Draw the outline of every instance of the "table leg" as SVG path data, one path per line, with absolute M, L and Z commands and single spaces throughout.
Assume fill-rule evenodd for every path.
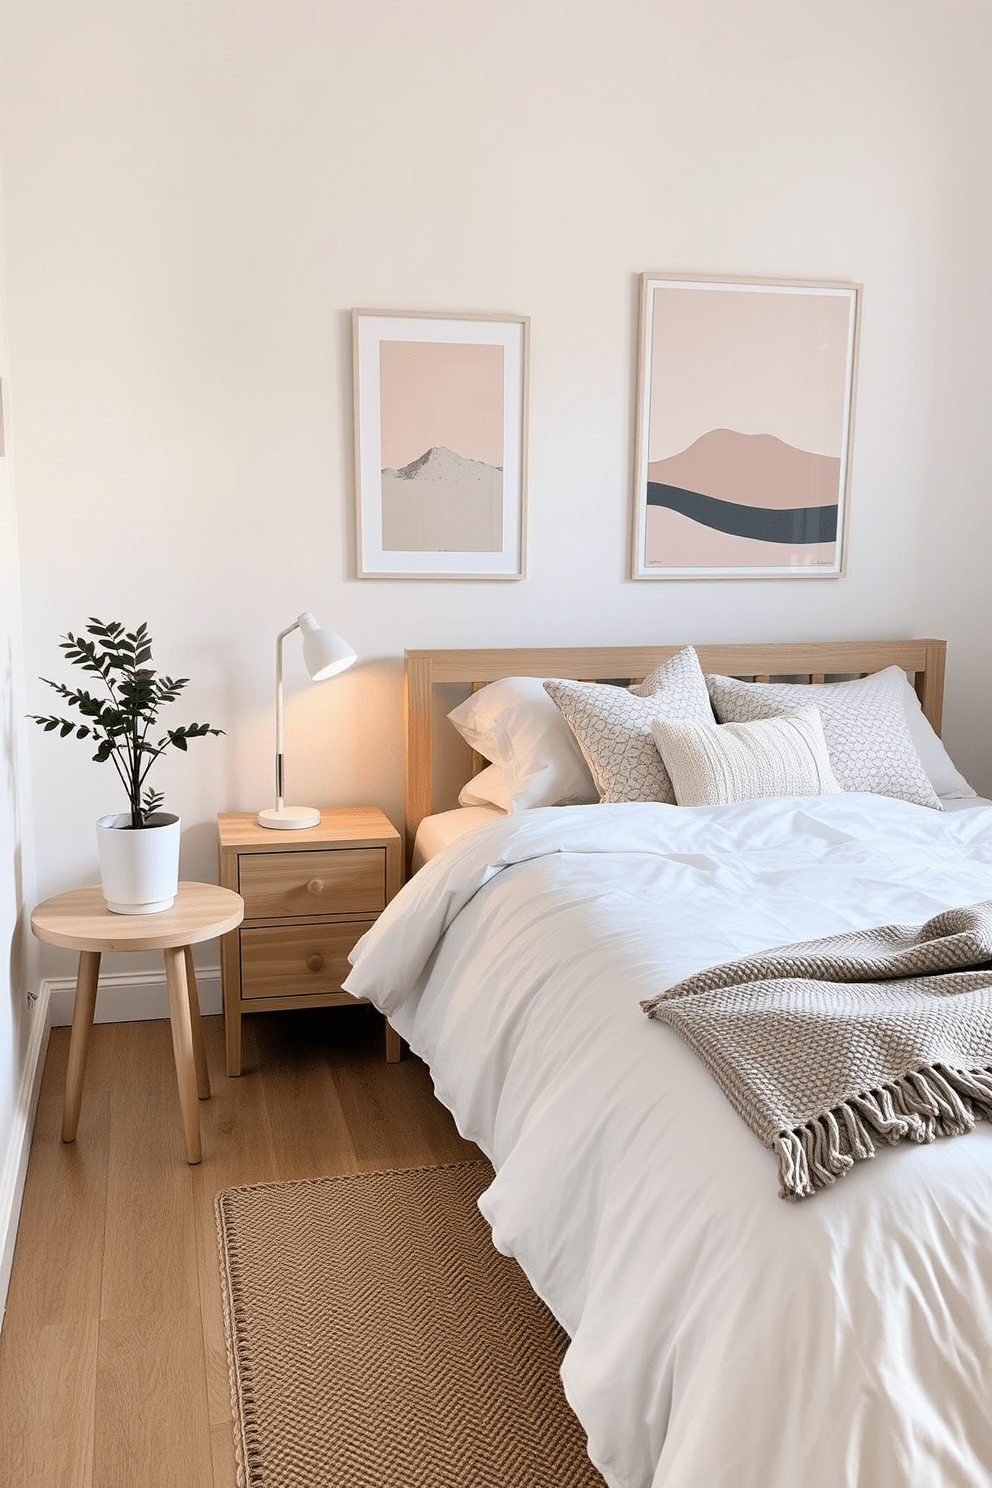
M 227 1064 L 227 1073 L 230 1078 L 239 1077 L 242 1072 L 242 1035 L 240 1011 L 231 1012 L 225 1009 L 226 1052 Z
M 79 956 L 68 1062 L 62 1132 L 62 1141 L 68 1143 L 75 1140 L 80 1112 L 85 1064 L 93 1021 L 101 956 L 100 952 L 82 951 Z
M 190 1164 L 199 1163 L 202 1155 L 197 1100 L 197 1079 L 190 997 L 187 981 L 184 947 L 164 949 L 174 1056 L 185 1140 L 187 1160 Z
M 237 931 L 223 937 L 221 943 L 221 955 L 227 1076 L 232 1078 L 240 1076 L 242 1071 L 242 1042 L 240 984 L 240 943 Z
M 399 1035 L 387 1020 L 385 1024 L 386 1054 L 387 1062 L 399 1062 L 401 1058 L 401 1039 Z
M 187 946 L 184 950 L 185 969 L 190 1011 L 190 1015 L 198 1097 L 202 1100 L 209 1098 L 211 1094 L 207 1061 L 202 1029 L 200 1003 L 191 948 Z

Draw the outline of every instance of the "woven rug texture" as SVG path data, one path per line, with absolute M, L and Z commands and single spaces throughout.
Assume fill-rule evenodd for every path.
M 476 1201 L 493 1176 L 488 1162 L 471 1163 L 232 1188 L 218 1194 L 216 1209 L 239 1479 L 242 1488 L 587 1488 L 603 1488 L 603 1480 L 586 1455 L 584 1433 L 565 1400 L 558 1372 L 568 1337 L 532 1291 L 516 1262 L 497 1253 Z

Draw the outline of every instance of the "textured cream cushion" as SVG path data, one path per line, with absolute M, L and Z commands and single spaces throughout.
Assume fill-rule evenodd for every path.
M 706 685 L 695 651 L 690 646 L 677 653 L 647 676 L 636 694 L 620 686 L 555 679 L 545 681 L 545 689 L 560 710 L 581 747 L 602 802 L 659 801 L 676 804 L 671 781 L 652 736 L 650 727 L 656 719 L 680 719 L 712 726 L 714 721 Z
M 747 722 L 773 717 L 811 705 L 818 708 L 832 770 L 841 790 L 891 796 L 938 810 L 942 807 L 907 728 L 904 700 L 905 674 L 896 666 L 862 679 L 846 682 L 819 684 L 753 683 L 720 675 L 706 678 L 718 722 Z
M 819 714 L 814 706 L 790 714 L 751 723 L 711 725 L 659 720 L 652 721 L 651 731 L 672 782 L 678 806 L 698 806 L 728 803 L 777 796 L 808 796 L 838 793 L 840 789 L 831 770 Z
M 577 742 L 561 714 L 544 690 L 542 679 L 531 677 L 502 678 L 480 689 L 447 715 L 454 726 L 474 750 L 502 769 L 507 811 L 514 812 L 535 807 L 596 802 L 598 793 Z

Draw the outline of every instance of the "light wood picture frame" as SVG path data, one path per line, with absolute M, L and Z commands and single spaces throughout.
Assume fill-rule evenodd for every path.
M 353 331 L 358 577 L 519 580 L 525 576 L 525 531 L 529 318 L 524 316 L 354 309 Z
M 825 578 L 845 574 L 861 286 L 834 281 L 768 280 L 645 272 L 641 277 L 632 566 L 633 579 L 760 578 Z

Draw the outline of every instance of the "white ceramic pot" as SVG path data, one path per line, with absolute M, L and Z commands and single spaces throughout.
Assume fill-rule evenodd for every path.
M 174 814 L 161 812 L 152 815 L 147 826 L 141 829 L 130 828 L 130 812 L 101 817 L 96 823 L 103 893 L 107 907 L 111 912 L 123 914 L 151 914 L 171 909 L 178 889 L 180 818 Z

